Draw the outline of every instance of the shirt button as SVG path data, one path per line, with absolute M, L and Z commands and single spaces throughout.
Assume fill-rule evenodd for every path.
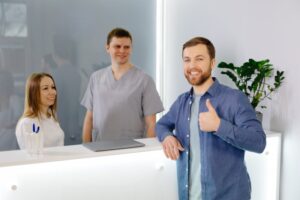
M 186 154 L 190 153 L 188 152 L 187 150 Z
M 186 188 L 188 188 L 188 185 L 185 185 Z
M 189 104 L 192 104 L 192 101 L 190 101 Z
M 189 116 L 188 118 L 188 122 L 190 120 Z
M 188 168 L 186 168 L 186 171 L 188 171 Z
M 185 135 L 189 138 L 189 134 Z

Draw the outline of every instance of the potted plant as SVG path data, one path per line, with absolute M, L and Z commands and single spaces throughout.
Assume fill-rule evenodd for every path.
M 249 60 L 240 66 L 235 66 L 231 63 L 222 62 L 218 64 L 218 68 L 222 69 L 221 74 L 227 75 L 230 79 L 234 82 L 238 89 L 245 93 L 248 97 L 254 109 L 256 109 L 259 104 L 265 99 L 271 99 L 270 95 L 280 87 L 284 79 L 284 71 L 280 71 L 276 70 L 275 75 L 273 66 L 268 59 L 257 61 L 253 59 L 249 59 Z M 267 108 L 263 105 L 260 105 L 261 108 Z M 273 82 L 269 80 L 273 78 Z M 257 117 L 260 118 L 260 116 Z

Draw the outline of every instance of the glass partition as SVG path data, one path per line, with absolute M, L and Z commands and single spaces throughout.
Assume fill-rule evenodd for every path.
M 15 134 L 15 126 L 23 111 L 25 83 L 27 76 L 32 73 L 45 71 L 53 75 L 57 86 L 58 94 L 58 115 L 61 126 L 65 133 L 65 145 L 81 143 L 81 135 L 83 119 L 86 110 L 79 104 L 85 90 L 91 73 L 110 64 L 110 58 L 104 49 L 107 33 L 115 27 L 121 27 L 130 31 L 133 37 L 133 53 L 131 59 L 134 64 L 141 68 L 155 80 L 155 64 L 156 16 L 156 0 L 145 1 L 135 0 L 30 0 L 1 0 L 0 5 L 0 131 L 0 150 L 9 150 L 18 149 Z M 71 67 L 67 70 L 57 63 L 51 64 L 51 56 L 58 52 L 66 54 Z

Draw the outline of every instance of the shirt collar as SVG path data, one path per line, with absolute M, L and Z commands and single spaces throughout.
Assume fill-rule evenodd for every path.
M 221 85 L 217 79 L 218 78 L 213 77 L 213 80 L 214 82 L 210 87 L 203 95 L 207 94 L 206 93 L 212 96 L 216 96 L 218 93 L 219 89 Z M 193 98 L 194 92 L 193 93 L 193 88 L 191 88 L 189 92 L 189 98 Z

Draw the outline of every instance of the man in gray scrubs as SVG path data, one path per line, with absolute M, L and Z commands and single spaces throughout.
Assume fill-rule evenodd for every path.
M 108 34 L 107 39 L 106 50 L 111 58 L 111 66 L 98 70 L 92 74 L 85 94 L 81 103 L 87 109 L 84 121 L 83 130 L 83 142 L 97 141 L 105 139 L 121 139 L 132 138 L 155 137 L 155 131 L 156 113 L 163 111 L 163 106 L 155 86 L 155 84 L 151 77 L 135 66 L 131 63 L 130 58 L 132 50 L 132 37 L 128 31 L 120 28 L 115 28 Z

